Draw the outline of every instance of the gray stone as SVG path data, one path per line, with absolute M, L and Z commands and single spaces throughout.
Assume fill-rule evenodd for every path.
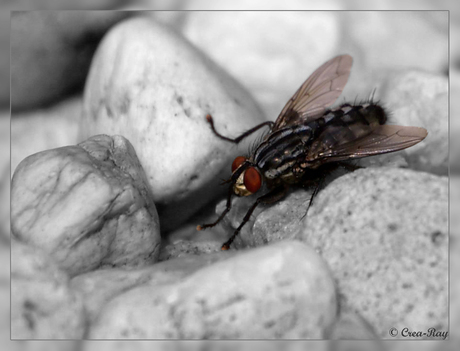
M 359 170 L 339 178 L 319 193 L 304 223 L 305 227 L 298 238 L 315 248 L 327 262 L 338 284 L 341 307 L 345 304 L 363 316 L 374 328 L 378 336 L 390 339 L 389 330 L 393 327 L 401 331 L 405 326 L 411 330 L 427 330 L 431 327 L 446 331 L 448 327 L 448 185 L 447 178 L 409 170 L 379 168 Z
M 343 13 L 341 18 L 343 24 L 341 42 L 341 47 L 351 54 L 358 53 L 365 53 L 360 55 L 361 60 L 357 64 L 361 67 L 366 67 L 371 70 L 387 67 L 418 68 L 425 70 L 429 69 L 440 73 L 448 67 L 449 29 L 448 13 L 443 11 L 431 12 L 428 16 L 420 11 L 352 11 Z M 363 85 L 376 83 L 370 81 L 362 81 Z M 440 26 L 431 25 L 436 21 Z
M 200 242 L 180 240 L 166 246 L 162 248 L 160 254 L 159 261 L 163 261 L 168 260 L 175 258 L 187 256 L 192 255 L 202 255 L 207 254 L 213 252 L 217 252 L 221 250 L 222 243 L 217 241 L 198 241 Z
M 390 112 L 390 119 L 389 124 L 394 124 L 423 127 L 428 130 L 428 135 L 424 141 L 402 152 L 411 168 L 418 169 L 443 175 L 447 175 L 449 150 L 448 143 L 449 127 L 448 106 L 448 77 L 423 71 L 410 70 L 405 72 L 397 71 L 389 72 L 385 81 L 383 88 L 382 100 Z
M 30 155 L 46 150 L 70 145 L 74 145 L 78 143 L 78 125 L 82 110 L 82 97 L 79 96 L 64 100 L 59 103 L 46 108 L 32 110 L 12 113 L 11 124 L 11 170 L 14 171 L 21 161 Z
M 11 339 L 79 339 L 83 337 L 86 321 L 81 296 L 70 289 L 68 276 L 50 259 L 48 253 L 34 247 L 13 240 L 11 256 Z
M 70 284 L 72 289 L 83 296 L 87 318 L 90 323 L 94 322 L 105 305 L 112 299 L 137 286 L 148 284 L 152 286 L 167 284 L 175 284 L 200 269 L 220 260 L 223 260 L 229 257 L 227 254 L 217 253 L 199 256 L 194 255 L 172 259 L 152 265 L 147 267 L 127 270 L 114 268 L 108 269 L 101 269 L 79 275 L 73 278 Z
M 236 137 L 246 130 L 263 121 L 262 113 L 251 98 L 249 93 L 210 60 L 173 30 L 146 17 L 127 20 L 113 28 L 103 41 L 92 64 L 85 91 L 83 117 L 81 123 L 81 138 L 100 133 L 121 134 L 131 141 L 148 178 L 160 216 L 163 232 L 177 227 L 209 201 L 226 190 L 219 186 L 221 179 L 229 176 L 231 163 L 237 155 L 246 151 L 249 144 L 255 140 L 257 133 L 237 146 L 214 136 L 205 117 L 208 113 L 214 116 L 216 130 L 229 137 Z
M 283 338 L 323 338 L 335 320 L 337 311 L 335 288 L 326 266 L 316 253 L 307 246 L 299 242 L 286 241 L 259 248 L 236 253 L 236 251 L 221 253 L 229 258 L 199 270 L 176 284 L 148 284 L 132 289 L 110 301 L 103 309 L 97 320 L 90 328 L 89 338 L 105 339 L 110 338 L 142 339 L 146 338 L 161 339 L 177 338 L 186 339 L 232 339 L 251 338 L 260 339 Z
M 12 13 L 11 22 L 11 106 L 13 110 L 36 108 L 57 101 L 83 87 L 93 54 L 99 41 L 107 30 L 115 23 L 129 14 L 124 12 L 84 11 L 20 11 Z
M 41 152 L 28 157 L 17 168 L 12 180 L 11 203 L 11 222 L 13 235 L 23 241 L 41 248 L 50 254 L 69 274 L 73 275 L 104 266 L 140 266 L 152 263 L 158 258 L 160 243 L 159 220 L 145 176 L 131 144 L 124 137 L 100 135 L 91 138 L 75 146 L 70 146 Z
M 275 120 L 285 104 L 298 88 L 317 67 L 338 54 L 337 48 L 339 44 L 340 32 L 339 16 L 333 12 L 284 11 L 264 12 L 251 11 L 243 12 L 198 12 L 191 12 L 184 22 L 182 29 L 183 35 L 228 71 L 249 89 L 263 108 L 268 119 Z M 302 6 L 302 2 L 298 1 L 298 6 Z
M 238 249 L 246 246 L 254 247 L 261 246 L 271 242 L 295 238 L 299 231 L 303 226 L 302 220 L 306 213 L 313 189 L 305 189 L 293 188 L 286 196 L 285 198 L 273 204 L 267 205 L 259 205 L 253 213 L 250 220 L 246 223 L 230 248 Z M 248 210 L 255 201 L 258 195 L 245 197 L 234 197 L 232 204 L 232 208 L 220 225 L 227 231 L 227 239 L 232 235 L 235 229 L 239 226 Z M 224 200 L 218 204 L 216 211 L 216 216 L 224 210 L 226 201 Z

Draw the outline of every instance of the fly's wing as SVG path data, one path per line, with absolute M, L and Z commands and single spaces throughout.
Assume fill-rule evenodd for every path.
M 322 134 L 318 137 L 312 145 L 305 160 L 315 166 L 330 162 L 341 161 L 355 158 L 359 158 L 402 150 L 412 146 L 422 141 L 427 135 L 427 130 L 423 128 L 391 125 L 380 125 L 376 126 L 358 126 L 355 130 L 341 126 L 326 128 Z
M 350 72 L 352 64 L 352 57 L 348 55 L 342 55 L 329 60 L 316 70 L 301 86 L 285 106 L 278 117 L 272 130 L 273 131 L 290 125 L 315 119 L 321 116 L 329 106 L 333 104 L 340 95 L 347 82 Z

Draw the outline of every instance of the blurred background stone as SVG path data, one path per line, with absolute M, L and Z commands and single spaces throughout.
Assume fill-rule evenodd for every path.
M 446 176 L 448 172 L 448 160 L 449 156 L 448 137 L 449 130 L 448 78 L 443 76 L 421 71 L 405 70 L 407 71 L 392 74 L 387 76 L 386 85 L 383 89 L 382 100 L 390 112 L 390 124 L 425 127 L 428 131 L 428 136 L 423 142 L 408 149 L 404 150 L 410 167 Z
M 16 113 L 11 121 L 11 176 L 20 162 L 27 157 L 38 152 L 59 147 L 77 144 L 78 125 L 82 109 L 82 98 L 77 96 L 72 98 L 66 99 L 50 107 L 41 109 L 35 109 L 31 111 Z
M 92 56 L 100 40 L 108 28 L 129 14 L 125 12 L 91 12 L 87 11 L 81 12 L 61 11 L 63 12 L 28 11 L 30 12 L 13 12 L 11 20 L 11 106 L 13 111 L 35 108 L 50 104 L 82 89 L 91 62 Z
M 9 109 L 10 95 L 10 57 L 9 53 L 10 41 L 10 34 L 9 28 L 10 18 L 10 13 L 7 11 L 0 11 L 0 109 Z
M 337 51 L 340 34 L 338 17 L 340 13 L 326 12 L 192 12 L 187 18 L 182 29 L 184 36 L 206 53 L 241 82 L 252 92 L 264 111 L 267 119 L 275 120 L 284 105 L 300 86 L 316 68 L 329 59 L 341 53 Z

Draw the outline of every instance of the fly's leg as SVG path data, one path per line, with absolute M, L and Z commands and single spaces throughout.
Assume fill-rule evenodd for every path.
M 233 185 L 231 185 L 228 192 L 227 199 L 226 207 L 225 209 L 215 222 L 206 224 L 199 225 L 197 226 L 197 230 L 200 231 L 207 228 L 213 227 L 219 223 L 225 216 L 230 210 L 232 205 L 231 200 L 231 199 L 233 192 Z
M 309 202 L 307 209 L 305 213 L 302 217 L 301 219 L 305 218 L 313 202 L 314 197 L 315 198 L 324 182 L 325 177 L 321 177 L 318 181 L 315 182 L 315 187 L 311 196 Z
M 278 201 L 284 197 L 288 189 L 287 185 L 282 185 L 272 190 L 268 193 L 258 198 L 247 212 L 238 228 L 234 231 L 233 235 L 222 245 L 221 250 L 228 250 L 231 244 L 239 233 L 244 225 L 248 222 L 252 214 L 255 209 L 260 203 L 265 204 L 270 204 Z
M 326 167 L 326 172 L 330 172 L 335 170 L 339 166 L 345 169 L 350 172 L 353 172 L 359 169 L 364 167 L 357 165 L 345 162 L 337 162 L 337 163 L 329 165 L 328 166 L 330 167 Z M 326 177 L 325 176 L 321 176 L 318 180 L 313 181 L 315 187 L 312 194 L 310 198 L 309 204 L 305 213 L 302 217 L 302 219 L 307 216 L 307 214 L 313 202 L 313 200 L 317 195 L 323 184 Z
M 268 125 L 271 128 L 274 124 L 274 122 L 268 121 L 262 123 L 250 129 L 238 137 L 234 139 L 226 137 L 217 132 L 214 126 L 213 120 L 211 115 L 208 114 L 206 117 L 207 121 L 210 123 L 212 130 L 216 136 L 224 140 L 235 143 L 239 143 L 242 139 L 257 131 L 259 129 L 263 127 Z

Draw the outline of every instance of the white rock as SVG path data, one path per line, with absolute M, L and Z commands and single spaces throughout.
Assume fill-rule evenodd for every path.
M 263 108 L 268 120 L 275 120 L 285 104 L 298 88 L 317 67 L 338 54 L 337 47 L 339 43 L 340 31 L 337 13 L 329 12 L 287 11 L 209 12 L 193 12 L 186 18 L 182 31 L 186 37 L 228 71 L 248 88 Z
M 199 270 L 177 284 L 145 285 L 130 290 L 114 299 L 105 306 L 98 319 L 91 327 L 89 338 L 106 339 L 120 338 L 141 339 L 145 338 L 226 339 L 323 338 L 336 318 L 337 309 L 334 284 L 325 265 L 313 250 L 307 246 L 295 241 L 287 241 L 237 254 L 232 257 Z
M 82 339 L 85 328 L 85 318 L 83 304 L 81 296 L 70 289 L 68 276 L 50 259 L 47 253 L 35 247 L 25 245 L 14 240 L 12 244 L 11 285 L 11 339 Z
M 226 189 L 219 186 L 221 179 L 228 177 L 231 163 L 236 156 L 248 147 L 255 135 L 237 147 L 230 143 L 217 138 L 212 132 L 205 118 L 208 113 L 213 115 L 217 130 L 227 136 L 234 137 L 263 121 L 262 113 L 245 90 L 221 69 L 172 30 L 147 18 L 136 18 L 121 23 L 108 34 L 99 48 L 91 68 L 85 91 L 84 114 L 81 125 L 81 137 L 85 138 L 98 133 L 121 134 L 131 141 L 148 178 L 160 216 L 163 231 L 178 226 L 207 202 Z
M 49 107 L 25 112 L 17 112 L 12 114 L 11 123 L 11 175 L 21 161 L 31 155 L 46 150 L 69 145 L 74 145 L 78 143 L 78 124 L 81 117 L 82 107 L 82 99 L 80 95 L 69 99 L 64 100 L 59 103 Z

